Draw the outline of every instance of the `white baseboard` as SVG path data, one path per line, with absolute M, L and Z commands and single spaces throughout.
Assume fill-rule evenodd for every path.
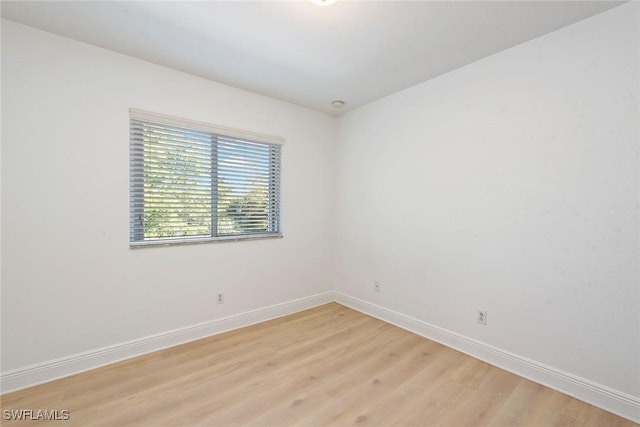
M 457 350 L 476 358 L 530 380 L 559 391 L 637 423 L 640 423 L 640 398 L 610 388 L 552 367 L 543 364 L 441 328 L 403 314 L 339 292 L 334 292 L 336 302 L 366 314 L 397 326 Z
M 334 301 L 332 291 L 286 302 L 211 321 L 169 331 L 111 346 L 101 348 L 9 371 L 0 373 L 0 387 L 2 394 L 44 383 L 141 355 L 214 335 L 291 314 Z

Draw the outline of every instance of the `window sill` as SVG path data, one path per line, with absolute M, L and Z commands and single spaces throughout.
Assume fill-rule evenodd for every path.
M 194 244 L 215 243 L 250 240 L 276 239 L 283 238 L 283 235 L 279 233 L 272 233 L 268 234 L 239 235 L 218 237 L 213 238 L 209 237 L 179 238 L 174 238 L 159 240 L 148 241 L 130 242 L 129 245 L 131 249 L 136 249 L 152 247 L 181 245 Z

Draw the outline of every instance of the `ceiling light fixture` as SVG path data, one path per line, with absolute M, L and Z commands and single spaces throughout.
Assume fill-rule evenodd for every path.
M 334 108 L 339 109 L 344 107 L 345 103 L 344 101 L 340 100 L 333 100 L 331 104 Z
M 328 6 L 333 4 L 338 0 L 310 0 L 313 4 L 321 6 Z

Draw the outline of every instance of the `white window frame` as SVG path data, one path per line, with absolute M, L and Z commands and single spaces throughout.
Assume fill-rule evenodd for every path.
M 210 124 L 132 108 L 129 112 L 130 118 L 130 248 L 154 246 L 258 239 L 282 237 L 281 222 L 281 153 L 285 138 Z M 210 234 L 186 237 L 146 237 L 144 224 L 145 214 L 144 184 L 145 178 L 144 138 L 140 132 L 140 123 L 179 128 L 188 131 L 210 134 L 212 143 L 211 161 L 212 165 L 211 178 L 211 186 L 217 189 L 211 193 L 211 219 Z M 268 229 L 260 232 L 238 232 L 218 234 L 218 216 L 217 208 L 219 200 L 217 195 L 218 175 L 218 140 L 227 141 L 236 146 L 257 146 L 268 147 L 269 159 L 268 210 Z

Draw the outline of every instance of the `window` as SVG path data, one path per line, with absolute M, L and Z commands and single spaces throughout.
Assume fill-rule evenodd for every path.
M 168 244 L 271 237 L 281 237 L 280 212 L 281 138 L 232 129 L 131 109 L 130 114 L 130 241 L 131 247 L 159 244 Z

